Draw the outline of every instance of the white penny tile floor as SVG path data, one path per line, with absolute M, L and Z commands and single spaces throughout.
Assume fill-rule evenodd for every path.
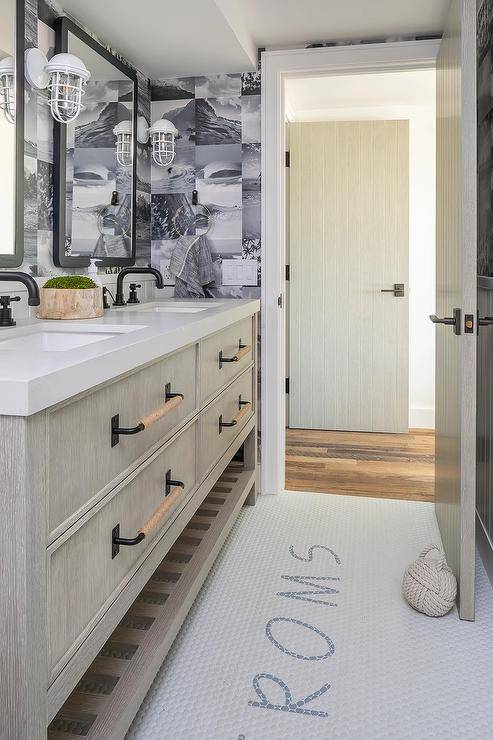
M 433 619 L 414 612 L 401 598 L 400 587 L 404 567 L 428 544 L 440 541 L 432 504 L 303 493 L 288 493 L 277 497 L 262 497 L 255 508 L 244 508 L 127 735 L 127 740 L 228 740 L 323 739 L 340 740 L 493 739 L 493 593 L 479 558 L 477 584 L 477 622 L 460 622 L 455 611 L 443 618 Z

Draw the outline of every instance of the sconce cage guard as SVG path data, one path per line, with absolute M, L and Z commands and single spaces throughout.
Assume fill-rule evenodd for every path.
M 119 165 L 126 168 L 132 164 L 133 158 L 132 134 L 129 132 L 126 132 L 117 134 L 116 149 L 116 158 Z
M 85 81 L 82 76 L 73 73 L 69 73 L 62 71 L 53 71 L 50 76 L 50 80 L 48 84 L 48 89 L 50 93 L 49 105 L 53 116 L 58 122 L 65 124 L 75 120 L 80 113 L 85 108 L 82 104 L 82 97 L 84 94 L 84 87 Z
M 152 156 L 154 161 L 158 166 L 165 167 L 169 165 L 173 162 L 175 155 L 175 137 L 173 133 L 167 133 L 160 131 L 152 132 Z

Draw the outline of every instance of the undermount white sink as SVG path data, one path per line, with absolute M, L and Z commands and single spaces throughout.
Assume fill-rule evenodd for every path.
M 203 311 L 208 310 L 209 306 L 203 307 L 191 307 L 159 306 L 149 307 L 151 308 L 144 307 L 140 308 L 138 312 L 147 313 L 195 313 Z
M 196 313 L 208 310 L 223 304 L 223 301 L 214 301 L 203 303 L 192 301 L 188 301 L 180 302 L 176 301 L 170 302 L 165 302 L 155 301 L 137 306 L 131 308 L 140 313 Z
M 9 331 L 9 336 L 4 339 L 0 336 L 0 350 L 40 352 L 66 351 L 109 339 L 119 335 L 129 333 L 146 327 L 139 325 L 128 326 L 120 325 L 90 325 L 86 324 L 54 325 L 44 323 L 30 328 Z

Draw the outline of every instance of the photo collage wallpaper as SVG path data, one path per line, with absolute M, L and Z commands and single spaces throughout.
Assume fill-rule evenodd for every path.
M 478 166 L 478 275 L 485 277 L 493 277 L 493 183 L 492 179 L 493 165 L 493 151 L 492 130 L 493 108 L 492 82 L 493 68 L 493 0 L 485 0 L 480 9 L 478 17 Z
M 163 118 L 172 121 L 179 133 L 176 142 L 176 157 L 168 169 L 151 164 L 151 224 L 152 264 L 164 272 L 177 239 L 184 233 L 190 233 L 186 226 L 194 222 L 194 213 L 201 211 L 192 207 L 192 192 L 197 190 L 199 204 L 206 206 L 212 217 L 207 236 L 213 259 L 215 284 L 211 291 L 216 297 L 260 297 L 260 170 L 260 72 L 158 80 L 151 81 L 151 117 L 153 122 Z M 223 284 L 222 260 L 243 260 L 257 260 L 256 285 L 233 286 Z

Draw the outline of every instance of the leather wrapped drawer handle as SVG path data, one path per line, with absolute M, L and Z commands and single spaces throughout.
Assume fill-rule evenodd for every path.
M 139 419 L 137 425 L 133 427 L 119 427 L 119 413 L 111 418 L 111 446 L 113 447 L 119 443 L 119 435 L 133 435 L 141 432 L 158 421 L 180 405 L 184 399 L 184 395 L 180 393 L 172 393 L 170 389 L 170 384 L 167 384 L 165 390 L 165 403 L 155 410 L 144 416 Z
M 218 361 L 219 363 L 219 369 L 223 369 L 222 368 L 223 363 L 231 363 L 238 362 L 252 352 L 252 346 L 243 344 L 241 340 L 240 338 L 239 343 L 238 351 L 231 357 L 224 357 L 222 349 L 219 353 Z
M 240 395 L 239 403 L 240 409 L 230 422 L 224 422 L 221 414 L 219 420 L 219 434 L 221 434 L 224 427 L 233 427 L 237 425 L 240 421 L 252 411 L 252 403 L 247 401 L 242 401 Z
M 149 520 L 140 528 L 136 536 L 132 538 L 126 538 L 120 537 L 120 524 L 116 525 L 112 532 L 112 558 L 116 557 L 119 551 L 119 546 L 135 546 L 144 540 L 149 534 L 161 521 L 173 506 L 177 500 L 182 495 L 184 487 L 184 482 L 171 479 L 171 471 L 168 471 L 166 478 L 166 496 Z

